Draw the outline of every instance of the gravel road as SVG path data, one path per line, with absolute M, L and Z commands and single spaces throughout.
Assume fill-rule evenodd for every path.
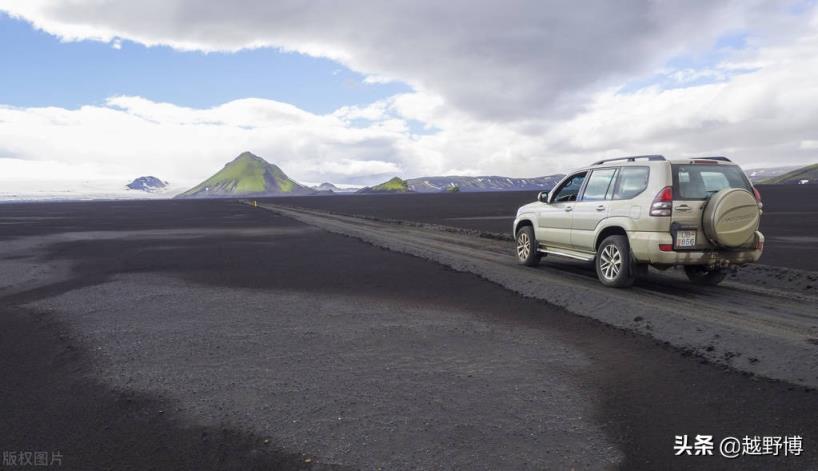
M 433 252 L 465 236 L 421 228 L 365 226 L 366 222 L 292 213 L 287 217 L 225 200 L 7 205 L 0 210 L 0 450 L 60 451 L 64 469 L 637 469 L 805 469 L 818 467 L 816 391 L 735 371 L 635 332 L 577 315 L 554 304 L 523 296 L 471 273 L 469 263 L 492 264 L 494 241 L 479 239 L 468 243 L 490 244 L 467 263 L 463 245 L 443 265 L 397 251 Z M 694 434 L 733 435 L 803 435 L 804 455 L 770 458 L 673 457 L 674 435 Z M 340 232 L 356 225 L 396 244 L 390 251 L 318 227 Z M 579 267 L 569 267 L 561 282 L 588 287 L 589 298 L 599 295 Z M 553 268 L 525 271 L 511 270 L 532 278 L 530 285 L 540 287 Z M 661 281 L 674 297 L 683 297 L 675 280 Z M 660 321 L 646 317 L 637 324 L 660 326 Z
M 654 272 L 630 290 L 613 290 L 601 285 L 588 265 L 555 257 L 548 258 L 538 270 L 516 265 L 512 243 L 416 224 L 400 224 L 265 204 L 265 208 L 326 230 L 360 239 L 376 245 L 442 263 L 457 270 L 476 274 L 524 296 L 547 301 L 575 313 L 625 329 L 643 333 L 712 361 L 750 373 L 818 388 L 818 293 L 810 286 L 816 281 L 815 272 L 752 266 L 719 287 L 698 287 L 677 276 Z
M 359 215 L 383 219 L 403 220 L 442 225 L 494 233 L 509 234 L 518 207 L 536 200 L 537 191 L 518 192 L 374 194 L 356 194 L 292 197 L 259 200 L 274 204 L 309 208 L 350 215 Z M 760 263 L 773 266 L 818 271 L 818 185 L 765 185 L 759 187 L 764 203 L 764 213 L 761 224 L 761 229 L 768 241 Z

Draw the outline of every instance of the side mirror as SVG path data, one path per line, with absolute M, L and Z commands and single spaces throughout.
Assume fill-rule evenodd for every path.
M 549 191 L 542 191 L 538 193 L 537 200 L 540 202 L 548 204 Z

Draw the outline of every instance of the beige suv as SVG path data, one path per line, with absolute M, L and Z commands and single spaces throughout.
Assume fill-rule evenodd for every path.
M 650 266 L 663 270 L 675 266 L 683 266 L 690 280 L 697 283 L 715 285 L 725 279 L 728 269 L 757 261 L 763 251 L 764 237 L 758 230 L 762 209 L 761 197 L 740 168 L 725 157 L 708 157 L 669 161 L 662 156 L 651 155 L 602 160 L 589 167 L 570 173 L 550 192 L 539 193 L 538 201 L 519 208 L 513 227 L 518 261 L 527 266 L 537 265 L 543 255 L 552 254 L 594 262 L 598 277 L 605 286 L 627 287 Z

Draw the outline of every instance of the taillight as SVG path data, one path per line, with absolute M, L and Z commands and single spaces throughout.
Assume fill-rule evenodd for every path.
M 671 216 L 672 212 L 673 195 L 672 188 L 673 187 L 667 186 L 660 191 L 654 199 L 651 206 L 650 215 L 653 216 L 666 217 Z
M 663 252 L 669 252 L 673 251 L 673 245 L 671 244 L 659 244 L 659 250 Z
M 758 204 L 759 209 L 763 209 L 763 205 L 761 195 L 759 191 L 754 187 L 753 186 L 753 190 L 755 198 Z

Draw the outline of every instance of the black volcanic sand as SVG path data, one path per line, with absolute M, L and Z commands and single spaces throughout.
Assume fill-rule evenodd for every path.
M 378 195 L 339 195 L 265 199 L 269 202 L 378 218 L 414 221 L 457 227 L 481 231 L 510 234 L 515 214 L 518 207 L 536 200 L 537 192 L 495 192 L 489 193 L 392 194 Z M 818 271 L 818 185 L 765 185 L 759 187 L 765 207 L 761 229 L 767 238 L 767 245 L 760 263 L 778 266 Z
M 11 205 L 0 207 L 0 231 L 8 244 L 69 231 L 101 231 L 109 237 L 55 239 L 39 253 L 4 254 L 0 266 L 32 257 L 38 263 L 71 264 L 68 279 L 41 280 L 43 286 L 0 292 L 0 449 L 61 451 L 64 469 L 319 469 L 332 466 L 356 468 L 576 469 L 605 467 L 600 457 L 622 455 L 620 469 L 815 469 L 818 464 L 818 393 L 720 368 L 642 337 L 575 316 L 542 302 L 524 299 L 477 277 L 311 228 L 264 211 L 225 200 Z M 803 435 L 804 455 L 784 458 L 673 457 L 672 446 L 676 434 L 751 435 Z

